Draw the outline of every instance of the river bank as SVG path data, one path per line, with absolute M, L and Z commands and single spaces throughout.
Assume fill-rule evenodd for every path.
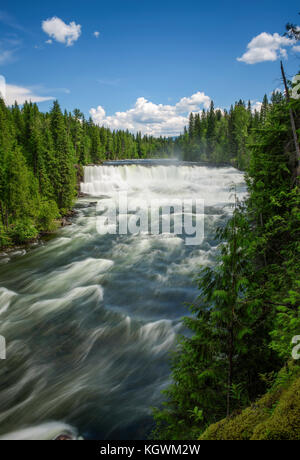
M 5 437 L 26 427 L 34 438 L 49 420 L 72 427 L 86 439 L 146 439 L 153 426 L 151 407 L 159 405 L 162 399 L 161 390 L 168 385 L 170 376 L 169 352 L 175 347 L 177 334 L 184 333 L 181 317 L 187 313 L 185 305 L 191 303 L 199 293 L 194 278 L 200 265 L 214 264 L 219 245 L 215 237 L 216 227 L 227 221 L 231 211 L 230 184 L 236 182 L 241 199 L 244 192 L 243 174 L 232 168 L 181 167 L 168 169 L 168 181 L 163 166 L 148 168 L 121 165 L 117 167 L 103 166 L 103 170 L 95 169 L 95 181 L 84 186 L 97 193 L 97 174 L 102 172 L 106 195 L 92 193 L 78 199 L 74 207 L 78 214 L 72 220 L 72 225 L 61 228 L 56 236 L 20 257 L 16 256 L 4 265 L 0 264 L 1 335 L 6 338 L 8 358 L 0 374 L 0 399 L 0 436 Z M 142 203 L 144 197 L 163 199 L 182 199 L 186 196 L 203 196 L 207 204 L 205 219 L 205 237 L 201 245 L 187 246 L 182 237 L 171 233 L 151 234 L 99 235 L 96 229 L 96 216 L 93 202 L 101 199 L 106 207 L 114 204 L 117 186 Z
M 103 161 L 96 164 L 89 164 L 85 166 L 86 167 L 114 166 L 139 165 L 149 167 L 154 166 L 195 166 L 193 167 L 201 166 L 210 168 L 223 167 L 232 167 L 232 165 L 228 163 L 196 162 L 183 161 L 175 158 L 161 158 L 159 159 L 146 159 L 134 160 L 130 159 L 112 160 Z M 72 224 L 72 220 L 76 215 L 76 210 L 74 209 L 75 203 L 74 206 L 58 219 L 54 220 L 55 228 L 52 232 L 41 232 L 33 239 L 23 244 L 12 244 L 0 247 L 0 263 L 6 256 L 6 254 L 16 251 L 22 251 L 27 250 L 31 247 L 56 235 L 57 231 L 61 228 Z M 89 195 L 81 191 L 81 184 L 84 180 L 84 167 L 79 164 L 73 165 L 76 170 L 76 192 L 77 196 L 76 200 L 90 196 Z

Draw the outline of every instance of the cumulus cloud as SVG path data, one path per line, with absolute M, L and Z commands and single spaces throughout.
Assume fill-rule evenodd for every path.
M 286 48 L 295 44 L 295 40 L 290 38 L 281 36 L 277 33 L 271 34 L 263 32 L 252 39 L 247 46 L 247 51 L 239 58 L 236 60 L 250 64 L 255 64 L 260 62 L 269 61 L 275 61 L 281 57 L 287 57 L 287 52 Z
M 208 108 L 210 104 L 210 98 L 202 92 L 198 92 L 189 97 L 185 97 L 180 100 L 176 105 L 177 110 L 181 111 L 182 112 L 189 112 L 196 111 L 198 110 L 200 105 L 203 104 L 204 108 Z
M 99 31 L 95 31 L 93 35 L 97 38 L 100 36 L 100 32 Z
M 75 41 L 77 41 L 81 34 L 81 25 L 77 24 L 73 21 L 68 24 L 67 25 L 64 21 L 57 17 L 53 17 L 50 19 L 48 19 L 42 22 L 42 28 L 45 33 L 51 38 L 55 40 L 60 43 L 66 44 L 66 46 L 72 46 Z
M 51 100 L 55 97 L 47 96 L 40 96 L 34 93 L 34 91 L 28 88 L 10 84 L 6 84 L 5 91 L 6 89 L 6 94 L 5 101 L 7 105 L 13 105 L 16 100 L 19 105 L 23 105 L 25 101 L 37 102 L 41 102 Z
M 251 101 L 252 104 L 251 109 L 254 114 L 255 111 L 260 112 L 262 107 L 262 102 L 258 101 Z
M 189 97 L 184 97 L 174 105 L 170 105 L 156 104 L 142 97 L 137 99 L 134 107 L 124 112 L 117 112 L 111 116 L 107 116 L 103 107 L 91 108 L 90 113 L 93 120 L 96 124 L 105 126 L 115 130 L 126 129 L 132 132 L 140 131 L 144 134 L 156 136 L 174 136 L 179 134 L 188 123 L 188 114 L 191 112 L 197 112 L 204 108 L 208 108 L 210 104 L 210 98 L 202 92 L 198 92 Z

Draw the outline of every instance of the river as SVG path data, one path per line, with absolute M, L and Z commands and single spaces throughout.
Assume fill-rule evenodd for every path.
M 216 226 L 224 224 L 230 215 L 233 198 L 229 189 L 232 183 L 236 184 L 239 197 L 244 197 L 245 189 L 243 174 L 234 168 L 176 164 L 142 163 L 137 164 L 109 164 L 97 167 L 86 167 L 82 190 L 86 195 L 78 200 L 75 207 L 77 214 L 71 225 L 59 230 L 53 239 L 24 251 L 13 252 L 0 258 L 0 334 L 5 337 L 7 346 L 6 359 L 0 361 L 0 437 L 16 439 L 50 439 L 66 429 L 87 439 L 146 439 L 152 427 L 151 406 L 158 406 L 162 399 L 161 392 L 170 382 L 169 353 L 176 346 L 176 335 L 183 332 L 180 319 L 189 312 L 184 304 L 194 301 L 198 293 L 195 278 L 201 265 L 214 264 L 218 246 L 215 236 Z M 135 199 L 140 206 L 152 199 L 199 198 L 204 200 L 205 214 L 197 217 L 204 219 L 204 240 L 199 245 L 187 245 L 184 236 L 166 232 L 158 234 L 99 234 L 96 229 L 97 215 L 95 203 L 99 200 L 107 209 L 114 204 L 120 191 Z

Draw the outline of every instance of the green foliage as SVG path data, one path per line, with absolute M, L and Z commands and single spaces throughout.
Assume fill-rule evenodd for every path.
M 30 219 L 25 218 L 17 221 L 11 229 L 10 231 L 14 241 L 21 244 L 32 240 L 36 238 L 38 234 L 38 230 L 35 227 Z
M 246 109 L 241 101 L 228 113 L 216 115 L 212 105 L 208 113 L 199 118 L 191 115 L 189 129 L 182 137 L 187 144 L 192 143 L 194 151 L 199 147 L 206 149 L 205 154 L 211 160 L 218 147 L 215 135 L 223 119 L 227 124 L 228 136 L 224 138 L 234 155 L 234 163 L 247 166 L 246 178 L 249 194 L 244 204 L 236 203 L 233 215 L 226 226 L 218 231 L 220 242 L 227 241 L 219 246 L 219 259 L 216 266 L 202 269 L 199 278 L 200 295 L 195 304 L 190 307 L 191 315 L 182 320 L 190 332 L 189 336 L 181 337 L 172 362 L 172 384 L 164 392 L 166 399 L 161 409 L 155 409 L 154 415 L 156 426 L 152 436 L 158 439 L 195 439 L 210 425 L 227 416 L 228 418 L 210 427 L 207 432 L 213 437 L 217 429 L 219 439 L 250 439 L 252 435 L 262 439 L 294 439 L 293 431 L 300 426 L 295 417 L 299 412 L 299 406 L 289 420 L 284 415 L 285 410 L 292 412 L 289 393 L 278 406 L 274 406 L 275 390 L 266 397 L 274 414 L 269 421 L 270 412 L 263 409 L 248 408 L 239 416 L 238 423 L 231 424 L 230 417 L 253 401 L 275 382 L 283 384 L 286 377 L 282 372 L 276 377 L 277 371 L 291 358 L 292 336 L 300 334 L 300 318 L 299 314 L 300 296 L 300 227 L 299 222 L 300 214 L 298 164 L 295 154 L 289 115 L 289 105 L 277 94 L 272 96 L 271 104 L 264 97 L 261 114 L 251 115 L 250 106 Z M 293 107 L 297 126 L 300 126 L 300 100 L 294 100 Z M 201 415 L 198 419 L 189 416 L 196 406 Z M 287 424 L 288 429 L 280 428 L 280 420 Z M 258 423 L 264 423 L 260 428 L 255 431 Z M 201 144 L 205 132 L 206 140 Z
M 36 104 L 25 102 L 21 110 L 16 104 L 9 109 L 0 98 L 0 216 L 1 220 L 0 239 L 1 247 L 14 243 L 15 233 L 12 229 L 18 220 L 32 222 L 39 232 L 47 232 L 56 228 L 52 221 L 58 215 L 53 206 L 54 201 L 61 215 L 67 212 L 72 206 L 78 190 L 78 181 L 81 167 L 92 162 L 98 164 L 105 160 L 111 160 L 131 158 L 182 157 L 186 160 L 218 162 L 227 161 L 243 169 L 248 163 L 249 152 L 247 145 L 252 139 L 251 129 L 257 124 L 258 114 L 251 114 L 251 110 L 240 100 L 228 113 L 215 109 L 212 101 L 209 111 L 198 114 L 191 114 L 188 129 L 179 138 L 156 138 L 139 133 L 135 135 L 127 131 L 114 131 L 95 125 L 91 119 L 86 120 L 80 110 L 74 109 L 73 114 L 61 111 L 58 101 L 54 101 L 51 113 L 41 113 Z
M 127 158 L 166 157 L 174 153 L 174 139 L 161 138 L 157 139 L 150 136 L 134 135 L 126 131 L 114 131 L 95 125 L 91 119 L 87 121 L 79 110 L 75 109 L 73 114 L 62 113 L 58 101 L 54 101 L 51 113 L 40 113 L 36 104 L 25 102 L 21 110 L 16 104 L 10 108 L 5 106 L 4 101 L 0 98 L 0 247 L 29 241 L 37 236 L 37 231 L 41 233 L 54 231 L 56 227 L 54 220 L 68 212 L 72 206 L 78 191 L 78 183 L 82 177 L 82 166 L 91 162 L 100 164 L 102 160 Z
M 200 436 L 200 440 L 300 440 L 300 370 L 299 366 L 291 364 L 288 369 L 284 368 L 281 370 L 272 388 L 262 397 L 257 401 L 237 415 L 222 420 L 212 425 Z
M 1 221 L 0 222 L 0 247 L 10 246 L 11 244 L 11 239 Z
M 48 201 L 43 201 L 40 205 L 39 213 L 37 218 L 39 230 L 45 232 L 52 232 L 56 227 L 54 220 L 58 218 L 60 216 L 58 208 L 56 202 L 52 200 Z
M 191 114 L 189 118 L 189 125 L 187 130 L 175 140 L 175 150 L 181 151 L 184 159 L 190 161 L 205 161 L 217 163 L 229 163 L 243 170 L 247 168 L 250 160 L 251 144 L 255 143 L 256 133 L 256 128 L 263 122 L 270 107 L 267 97 L 265 96 L 261 113 L 252 110 L 250 100 L 247 107 L 244 101 L 240 100 L 228 111 L 221 112 L 219 109 L 215 109 L 212 101 L 209 111 L 203 110 L 201 114 Z M 282 102 L 283 97 L 279 92 L 272 94 L 272 104 L 278 103 Z
M 194 422 L 199 423 L 203 421 L 203 410 L 201 410 L 196 406 L 195 405 L 194 409 L 189 411 L 191 415 L 191 417 L 196 421 Z
M 240 407 L 245 407 L 249 401 L 249 400 L 246 394 L 245 386 L 246 385 L 241 382 L 239 383 L 232 383 L 230 390 L 231 397 L 232 399 L 237 401 Z

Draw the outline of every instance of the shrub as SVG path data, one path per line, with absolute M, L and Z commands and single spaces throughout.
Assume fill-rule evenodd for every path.
M 11 230 L 11 234 L 13 239 L 15 243 L 22 244 L 34 239 L 38 236 L 38 231 L 31 220 L 29 219 L 24 219 L 16 222 L 14 226 Z
M 0 222 L 0 248 L 2 247 L 9 246 L 11 244 L 11 240 L 7 232 L 4 228 L 2 224 Z
M 41 231 L 47 232 L 51 232 L 55 229 L 55 225 L 54 220 L 59 217 L 59 211 L 56 202 L 52 200 L 48 201 L 43 201 L 40 206 L 39 212 L 37 220 L 38 224 L 38 229 Z

